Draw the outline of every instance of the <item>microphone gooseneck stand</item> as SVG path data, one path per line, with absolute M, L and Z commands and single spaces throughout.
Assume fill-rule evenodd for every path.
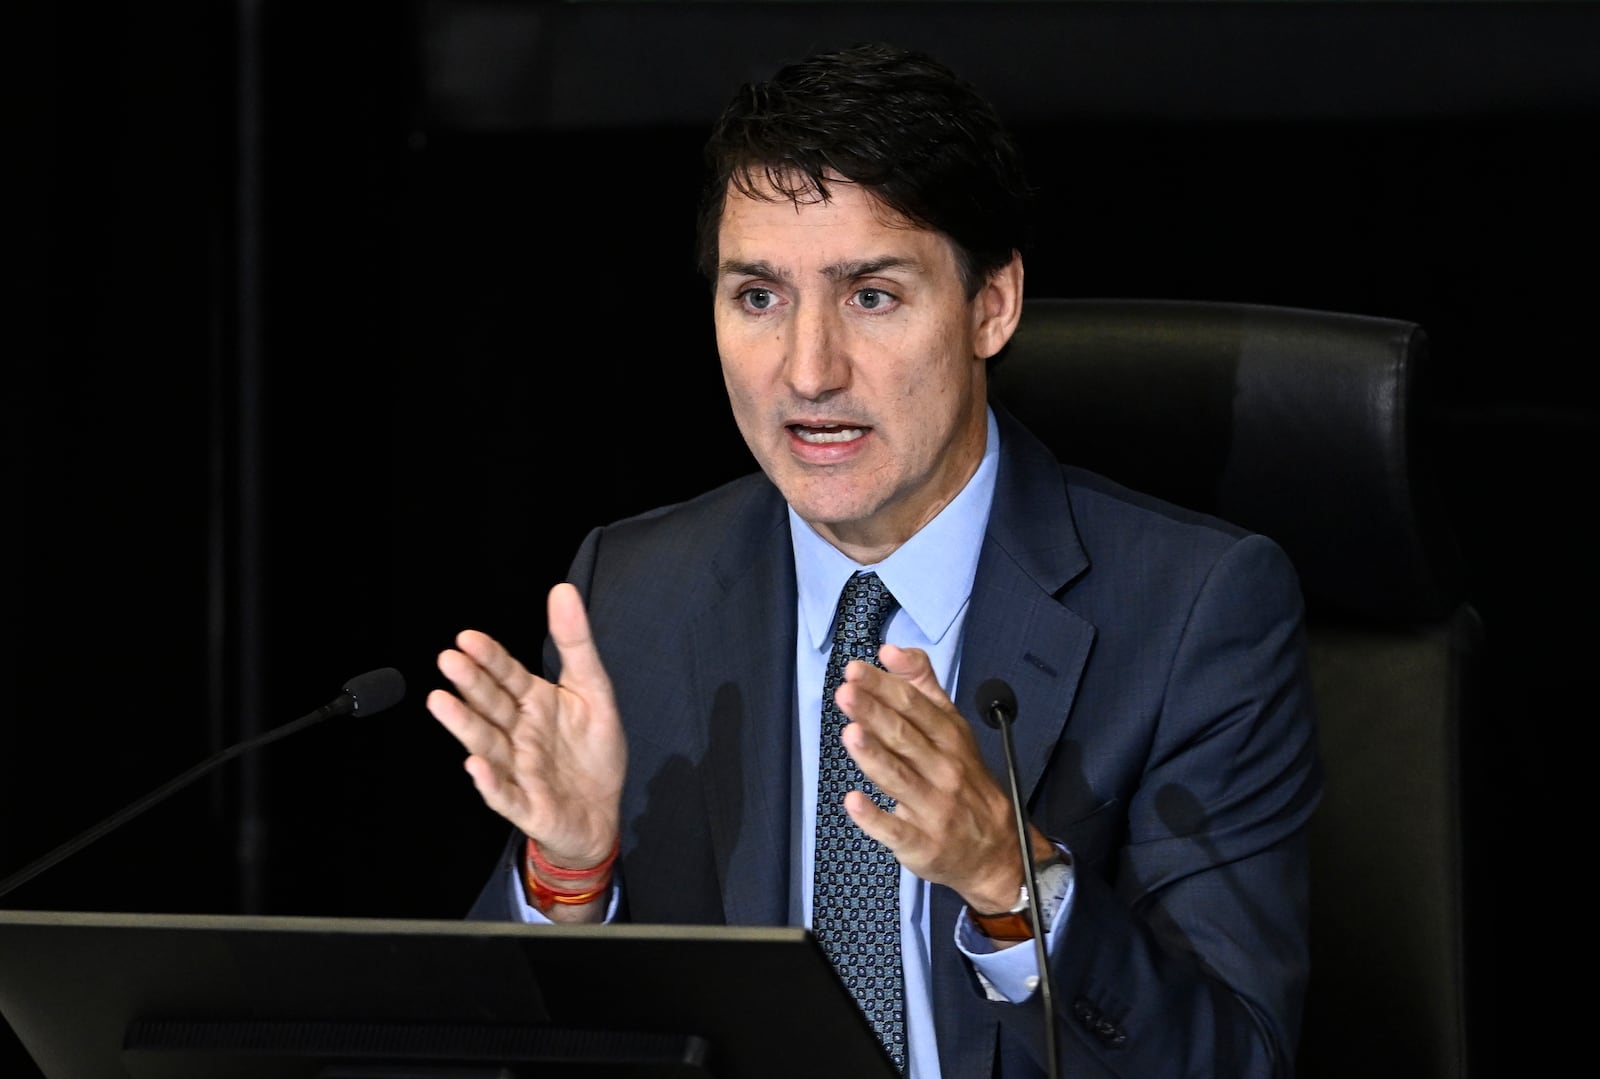
M 404 679 L 395 668 L 381 668 L 356 677 L 346 683 L 340 696 L 307 715 L 222 750 L 191 768 L 0 882 L 0 898 L 232 758 L 296 732 L 330 717 L 344 715 L 371 715 L 391 707 L 404 696 Z
M 1015 826 L 1024 867 L 1028 901 L 1028 910 L 1038 971 L 1038 992 L 1042 1008 L 1045 1055 L 1049 1079 L 1059 1079 L 1055 1012 L 1036 869 L 1019 782 L 1012 731 L 1012 722 L 1017 708 L 1015 694 L 1009 685 L 1000 679 L 992 678 L 983 683 L 978 692 L 980 711 L 986 722 L 1001 732 Z

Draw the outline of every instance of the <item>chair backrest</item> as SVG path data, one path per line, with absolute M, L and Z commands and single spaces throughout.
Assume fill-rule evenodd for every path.
M 1030 299 L 1015 339 L 992 374 L 992 394 L 1068 461 L 1275 538 L 1295 561 L 1307 600 L 1311 662 L 1328 786 L 1312 832 L 1312 969 L 1297 1074 L 1305 1079 L 1338 1076 L 1462 1079 L 1468 1059 L 1460 736 L 1481 689 L 1473 675 L 1482 646 L 1478 614 L 1464 595 L 1459 558 L 1427 459 L 1426 333 L 1415 323 L 1360 315 L 1245 304 L 1159 300 Z

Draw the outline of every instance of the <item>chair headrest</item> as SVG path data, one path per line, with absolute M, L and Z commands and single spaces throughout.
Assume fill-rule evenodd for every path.
M 1258 305 L 1194 301 L 1044 298 L 1027 300 L 1019 330 L 991 377 L 991 395 L 1054 449 L 1060 458 L 1192 509 L 1211 513 L 1278 540 L 1295 562 L 1311 609 L 1388 620 L 1440 617 L 1460 602 L 1459 560 L 1424 453 L 1421 383 L 1428 352 L 1426 332 L 1416 323 L 1370 316 Z

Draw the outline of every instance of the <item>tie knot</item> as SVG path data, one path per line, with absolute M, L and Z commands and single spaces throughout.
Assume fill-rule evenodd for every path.
M 896 600 L 874 571 L 850 576 L 841 593 L 833 640 L 876 644 L 880 640 L 884 624 L 897 606 Z

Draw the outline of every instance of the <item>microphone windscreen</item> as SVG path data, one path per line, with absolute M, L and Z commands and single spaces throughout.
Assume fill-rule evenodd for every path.
M 1014 720 L 1017 709 L 1017 701 L 1013 690 L 1004 680 L 997 678 L 989 678 L 980 685 L 977 692 L 977 702 L 979 714 L 991 727 L 999 729 L 1001 715 Z
M 350 696 L 353 702 L 352 714 L 360 716 L 371 715 L 381 712 L 395 705 L 405 696 L 405 680 L 397 668 L 387 667 L 370 671 L 351 679 L 342 687 L 344 692 Z

